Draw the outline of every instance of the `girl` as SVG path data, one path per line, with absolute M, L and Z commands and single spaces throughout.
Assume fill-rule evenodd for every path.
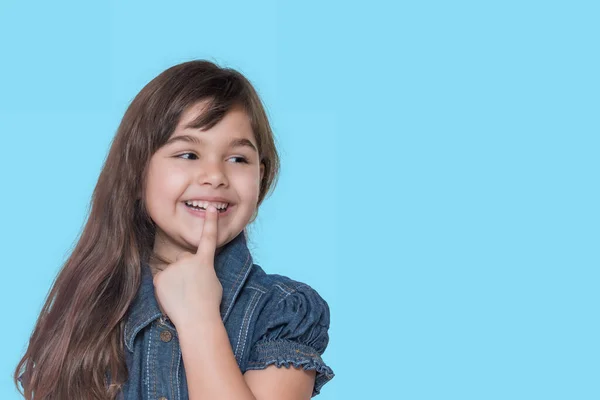
M 257 93 L 247 79 L 235 70 L 221 68 L 207 61 L 192 61 L 171 67 L 147 84 L 132 102 L 122 119 L 93 193 L 90 214 L 77 245 L 59 273 L 37 321 L 26 352 L 16 368 L 15 377 L 22 383 L 25 399 L 309 399 L 335 374 L 320 358 L 328 343 L 329 307 L 312 287 L 280 275 L 267 274 L 253 262 L 246 243 L 245 227 L 254 220 L 259 206 L 276 181 L 279 162 L 270 125 Z

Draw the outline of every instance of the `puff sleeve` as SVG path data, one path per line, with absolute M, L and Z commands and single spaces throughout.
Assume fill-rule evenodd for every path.
M 326 365 L 321 357 L 327 347 L 329 340 L 328 332 L 330 321 L 330 313 L 328 303 L 313 289 L 307 285 L 300 285 L 294 290 L 280 286 L 284 294 L 283 296 L 272 296 L 259 317 L 256 325 L 246 370 L 263 369 L 270 365 L 301 368 L 305 370 L 316 370 L 316 378 L 312 398 L 320 393 L 321 387 L 335 376 L 332 369 Z

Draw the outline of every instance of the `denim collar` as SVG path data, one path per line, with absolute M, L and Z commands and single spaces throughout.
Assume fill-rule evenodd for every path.
M 223 288 L 223 294 L 220 306 L 220 312 L 222 320 L 226 320 L 238 295 L 250 272 L 253 262 L 249 249 L 248 249 L 244 230 L 223 248 L 215 258 L 215 268 L 216 274 Z M 124 334 L 125 344 L 131 353 L 135 337 L 143 328 L 162 315 L 155 296 L 153 278 L 148 263 L 142 263 L 141 283 L 137 293 L 127 313 Z

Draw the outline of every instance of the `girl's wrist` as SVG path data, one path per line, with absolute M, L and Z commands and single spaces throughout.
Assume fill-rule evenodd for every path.
M 214 310 L 208 310 L 200 313 L 195 317 L 190 317 L 183 320 L 179 322 L 175 325 L 178 331 L 181 330 L 190 331 L 188 330 L 196 331 L 199 329 L 210 327 L 216 324 L 222 324 L 222 321 L 219 309 Z

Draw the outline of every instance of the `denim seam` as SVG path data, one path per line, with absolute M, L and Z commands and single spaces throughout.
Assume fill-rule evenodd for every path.
M 152 373 L 153 393 L 154 397 L 157 397 L 157 388 L 158 374 L 159 354 L 158 343 L 157 343 L 153 352 L 151 372 Z M 160 334 L 159 330 L 157 329 L 158 327 L 156 323 L 151 324 L 154 326 L 158 337 Z
M 280 285 L 286 288 L 288 292 L 293 293 L 295 292 L 297 288 L 292 285 L 287 285 L 283 282 L 281 281 L 277 281 L 276 284 Z
M 245 286 L 249 289 L 255 290 L 260 292 L 264 294 L 266 293 L 266 291 L 262 289 L 251 285 L 250 285 Z
M 150 327 L 149 337 L 149 341 L 148 346 L 146 363 L 147 377 L 147 386 L 148 398 L 150 398 L 150 352 L 152 341 L 152 334 L 151 336 L 152 331 L 152 327 Z
M 131 346 L 128 339 L 128 332 L 127 325 L 125 326 L 124 333 L 126 345 L 129 351 L 133 353 L 133 347 L 132 349 L 133 341 L 138 332 L 151 321 L 161 315 L 160 313 L 155 313 L 141 322 L 141 323 L 136 324 L 131 332 L 130 337 L 131 335 Z
M 257 297 L 257 299 L 252 308 L 252 311 L 246 324 L 244 338 L 242 349 L 242 354 L 244 354 L 246 346 L 246 342 L 248 338 L 248 334 L 249 326 L 257 306 L 262 295 Z
M 240 331 L 238 336 L 238 340 L 236 346 L 235 355 L 239 362 L 241 358 L 241 354 L 243 354 L 248 333 L 248 327 L 249 323 L 258 303 L 259 302 L 254 300 L 258 297 L 260 300 L 261 294 L 260 296 L 256 291 L 251 299 L 247 309 L 246 310 Z M 242 336 L 242 332 L 244 332 L 243 339 L 243 343 L 240 354 L 239 350 L 238 352 Z
M 308 345 L 294 340 L 292 340 L 285 338 L 276 338 L 274 339 L 265 339 L 255 344 L 258 347 L 271 346 L 276 343 L 283 344 L 285 343 L 284 347 L 291 347 L 293 348 L 295 346 L 312 347 Z
M 290 293 L 283 295 L 279 296 L 281 297 L 277 302 L 275 305 L 275 306 L 279 306 L 279 304 L 290 296 L 293 292 L 290 292 Z
M 223 322 L 228 317 L 229 313 L 234 302 L 234 298 L 238 292 L 234 292 L 234 290 L 238 285 L 239 280 L 242 275 L 242 272 L 245 272 L 245 276 L 248 276 L 252 268 L 252 264 L 248 269 L 247 266 L 250 260 L 251 262 L 251 256 L 249 252 L 244 262 L 244 266 L 239 272 L 230 290 L 234 293 L 232 293 L 230 302 L 226 306 L 225 314 L 223 316 Z M 238 291 L 242 288 L 238 286 L 237 291 Z
M 260 361 L 254 361 L 248 362 L 248 365 L 262 365 L 269 362 L 270 361 L 279 360 L 280 358 L 283 359 L 287 362 L 293 362 L 298 364 L 307 363 L 313 361 L 319 364 L 325 364 L 320 361 L 320 360 L 312 358 L 309 360 L 303 359 L 305 360 L 292 360 L 284 359 L 283 357 L 271 356 L 270 358 L 264 359 Z
M 305 353 L 297 349 L 296 348 L 295 353 L 296 353 L 311 357 L 319 357 L 321 356 L 317 353 Z
M 277 287 L 281 290 L 287 295 L 290 295 L 292 293 L 293 289 L 287 288 L 287 286 L 285 287 L 289 290 L 285 290 L 282 286 L 286 286 L 283 284 L 276 283 L 273 285 Z
M 275 297 L 270 303 L 269 302 L 271 308 L 277 307 L 280 303 L 288 297 L 289 296 L 282 293 L 279 291 L 277 291 L 278 297 L 272 296 Z M 274 303 L 276 299 L 277 301 L 278 302 Z
M 173 387 L 173 375 L 175 356 L 175 347 L 172 342 L 171 344 L 172 352 L 172 356 L 171 367 L 169 373 L 170 378 L 169 380 L 170 390 L 170 394 L 174 394 L 175 392 L 174 388 Z
M 238 282 L 241 276 L 243 271 L 244 271 L 244 268 L 241 268 L 239 272 L 236 277 L 236 279 L 232 285 L 230 290 L 232 290 L 233 291 L 237 285 Z M 245 266 L 250 256 L 248 253 L 246 260 L 244 262 L 244 266 Z
M 285 296 L 280 299 L 277 303 L 278 306 L 282 301 L 283 301 L 287 299 L 291 294 L 294 294 L 298 292 L 298 288 L 299 289 L 303 287 L 307 287 L 309 285 L 300 285 L 294 289 Z M 278 284 L 274 285 L 277 286 L 277 285 Z
M 176 374 L 177 384 L 177 399 L 180 400 L 181 400 L 180 388 L 179 377 L 179 368 L 181 361 L 181 349 L 179 345 L 177 345 L 178 351 L 178 358 Z
M 259 342 L 254 345 L 259 356 L 268 356 L 272 354 L 273 350 L 277 350 L 277 354 L 281 352 L 281 350 L 288 353 L 293 352 L 297 354 L 301 354 L 319 358 L 321 357 L 320 353 L 312 346 L 297 341 L 286 339 L 266 339 Z M 313 350 L 310 352 L 303 351 L 307 349 Z

